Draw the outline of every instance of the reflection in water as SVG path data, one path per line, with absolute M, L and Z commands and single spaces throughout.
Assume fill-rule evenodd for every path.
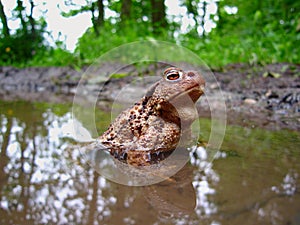
M 195 211 L 200 218 L 208 216 L 217 212 L 217 207 L 214 203 L 209 201 L 209 196 L 214 194 L 215 190 L 212 186 L 212 184 L 216 185 L 220 179 L 217 174 L 212 168 L 212 164 L 210 159 L 208 156 L 207 150 L 202 147 L 194 147 L 191 151 L 191 163 L 198 168 L 198 171 L 202 171 L 202 173 L 195 174 L 193 182 L 193 185 L 196 191 L 197 195 L 197 205 Z M 220 154 L 217 154 L 216 157 L 220 157 Z
M 171 220 L 175 223 L 181 221 L 184 225 L 188 221 L 190 216 L 193 215 L 196 203 L 196 194 L 194 189 L 192 185 L 192 168 L 187 165 L 174 176 L 171 178 L 160 183 L 153 185 L 144 187 L 144 195 L 147 200 L 152 207 L 156 210 L 158 216 L 162 221 Z
M 300 142 L 299 134 L 290 132 L 277 134 L 252 131 L 251 136 L 249 130 L 245 131 L 235 128 L 229 131 L 229 140 L 225 140 L 222 151 L 217 154 L 217 159 L 211 164 L 207 150 L 201 147 L 195 147 L 190 150 L 191 161 L 173 177 L 158 184 L 142 187 L 129 187 L 109 182 L 88 166 L 85 158 L 78 149 L 69 147 L 74 143 L 72 129 L 71 115 L 67 106 L 39 104 L 20 102 L 0 102 L 0 142 L 1 146 L 0 159 L 0 224 L 159 224 L 299 224 L 300 212 L 299 178 L 300 171 L 298 146 Z M 241 145 L 236 140 L 232 141 L 232 137 L 237 137 Z
M 279 187 L 273 186 L 271 189 L 275 192 L 279 194 L 283 194 L 289 196 L 289 195 L 291 196 L 295 194 L 297 190 L 297 180 L 299 176 L 298 173 L 294 172 L 289 172 L 284 178 L 282 183 Z
M 75 164 L 70 165 L 70 158 L 78 160 L 79 152 L 72 152 L 64 151 L 69 143 L 63 139 L 71 126 L 71 115 L 68 111 L 61 116 L 58 116 L 49 109 L 42 111 L 37 109 L 32 105 L 23 105 L 28 113 L 24 114 L 24 112 L 17 109 L 1 108 L 1 144 L 1 193 L 0 198 L 1 202 L 0 221 L 1 224 L 22 224 L 25 220 L 34 223 L 57 223 L 61 224 L 71 222 L 88 224 L 89 218 L 92 218 L 92 213 L 97 212 L 97 218 L 110 216 L 110 211 L 109 206 L 116 203 L 116 198 L 109 194 L 103 195 L 102 190 L 107 188 L 106 181 L 95 173 Z

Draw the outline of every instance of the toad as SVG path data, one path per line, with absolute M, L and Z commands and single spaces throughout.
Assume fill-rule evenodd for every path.
M 142 166 L 154 164 L 166 158 L 175 150 L 183 135 L 189 133 L 190 127 L 192 123 L 197 117 L 197 112 L 195 108 L 195 103 L 203 93 L 205 82 L 201 75 L 195 71 L 184 71 L 181 69 L 172 67 L 165 70 L 163 74 L 163 78 L 151 86 L 144 96 L 132 107 L 122 112 L 109 127 L 108 130 L 101 135 L 98 140 L 110 153 L 113 156 L 119 160 L 134 166 Z

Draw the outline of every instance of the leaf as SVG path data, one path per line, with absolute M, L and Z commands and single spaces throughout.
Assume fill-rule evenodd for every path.
M 281 74 L 280 73 L 270 72 L 270 75 L 275 78 L 280 78 L 281 76 Z
M 257 22 L 260 20 L 261 20 L 262 16 L 262 12 L 259 10 L 257 10 L 254 15 L 254 21 Z
M 286 72 L 289 68 L 289 65 L 284 65 L 283 67 L 282 65 L 281 71 L 282 73 Z
M 266 71 L 268 72 L 264 72 L 263 75 L 264 78 L 268 77 L 279 78 L 281 77 L 281 74 L 279 73 L 272 72 Z
M 69 12 L 61 12 L 61 14 L 62 16 L 67 18 L 70 17 L 75 16 L 81 13 L 91 11 L 91 7 L 89 6 L 83 6 L 79 9 L 70 10 Z
M 129 75 L 126 73 L 116 73 L 112 75 L 111 74 L 111 78 L 123 78 Z

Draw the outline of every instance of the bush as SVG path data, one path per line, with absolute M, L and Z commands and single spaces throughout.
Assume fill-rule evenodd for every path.
M 18 64 L 22 64 L 28 62 L 28 60 L 32 59 L 37 53 L 45 50 L 45 49 L 42 44 L 43 40 L 41 37 L 34 35 L 25 33 L 23 34 L 16 34 L 10 37 L 5 37 L 0 39 L 0 52 L 1 50 L 0 58 L 0 62 L 5 65 Z

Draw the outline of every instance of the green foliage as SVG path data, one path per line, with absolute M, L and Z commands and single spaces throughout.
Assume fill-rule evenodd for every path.
M 0 35 L 0 50 L 1 52 L 0 57 L 0 61 L 2 65 L 23 65 L 40 53 L 46 50 L 44 43 L 44 35 L 46 27 L 46 23 L 43 17 L 35 20 L 32 16 L 34 7 L 33 1 L 30 9 L 31 13 L 27 16 L 26 9 L 23 5 L 22 1 L 18 0 L 16 8 L 13 11 L 14 19 L 19 19 L 21 24 L 21 25 L 12 35 L 10 31 L 5 35 Z M 7 18 L 3 11 L 1 13 L 2 21 L 3 23 L 3 18 Z
M 48 47 L 46 51 L 40 51 L 30 60 L 26 63 L 26 66 L 67 66 L 65 65 L 76 67 L 76 65 L 79 65 L 78 58 L 73 54 L 63 48 L 60 48 Z
M 7 38 L 2 38 L 0 41 L 0 50 L 3 54 L 0 54 L 0 65 L 13 65 L 18 67 L 35 66 L 57 66 L 74 65 L 78 64 L 77 57 L 63 48 L 51 47 L 45 46 L 43 43 L 44 40 L 41 37 L 39 40 L 35 40 L 29 35 L 23 35 L 21 36 L 14 36 Z
M 200 0 L 182 0 L 181 5 L 187 8 L 190 18 L 194 19 L 196 24 L 188 33 L 184 33 L 180 30 L 181 20 L 169 16 L 167 25 L 157 28 L 152 24 L 151 1 L 131 0 L 130 14 L 125 17 L 120 16 L 124 1 L 110 0 L 105 6 L 116 13 L 116 15 L 105 19 L 104 23 L 94 23 L 79 40 L 75 52 L 71 53 L 65 50 L 65 46 L 58 43 L 56 47 L 48 47 L 43 38 L 46 24 L 40 26 L 36 33 L 34 38 L 20 28 L 18 32 L 8 38 L 0 37 L 0 65 L 37 66 L 58 66 L 71 65 L 80 67 L 85 64 L 90 64 L 97 58 L 108 51 L 123 44 L 141 40 L 156 39 L 180 44 L 195 52 L 209 65 L 215 67 L 221 67 L 230 63 L 237 63 L 262 64 L 278 62 L 300 63 L 299 49 L 300 33 L 300 16 L 299 12 L 300 2 L 291 0 L 279 0 L 275 2 L 271 0 L 262 1 L 258 0 L 251 1 L 237 0 L 215 1 L 218 6 L 217 17 L 210 15 L 216 24 L 216 28 L 206 35 L 198 34 L 197 27 L 202 26 L 204 15 L 198 12 L 206 5 Z M 92 15 L 97 16 L 96 9 L 96 0 L 88 2 L 76 9 L 61 13 L 65 16 L 72 16 L 82 12 L 92 10 Z
M 209 65 L 215 67 L 220 67 L 230 63 L 239 62 L 253 64 L 262 64 L 278 62 L 288 62 L 297 63 L 300 61 L 299 48 L 300 35 L 299 31 L 300 23 L 300 17 L 296 12 L 300 4 L 294 1 L 287 1 L 281 0 L 274 4 L 270 1 L 253 1 L 247 2 L 239 0 L 219 1 L 219 4 L 217 26 L 212 32 L 205 36 L 199 35 L 196 29 L 192 29 L 188 34 L 179 33 L 178 37 L 174 38 L 174 33 L 179 31 L 179 23 L 169 21 L 169 29 L 163 29 L 163 32 L 158 35 L 153 34 L 149 18 L 151 17 L 150 12 L 151 7 L 149 3 L 144 3 L 144 8 L 150 9 L 146 12 L 143 11 L 143 7 L 136 6 L 137 1 L 133 1 L 135 12 L 131 19 L 122 24 L 120 20 L 113 18 L 108 19 L 97 38 L 92 29 L 85 33 L 79 41 L 76 52 L 80 56 L 81 62 L 90 63 L 98 57 L 113 48 L 129 42 L 154 38 L 160 40 L 175 42 L 179 43 L 193 51 L 203 59 Z M 190 13 L 194 13 L 200 16 L 196 10 L 196 5 L 191 2 L 199 3 L 199 1 L 190 1 L 184 1 Z M 120 1 L 110 1 L 110 7 L 117 12 L 120 11 L 121 5 Z M 225 7 L 237 7 L 237 13 L 229 14 Z
M 90 11 L 90 9 L 91 7 L 87 5 L 88 6 L 82 6 L 81 8 L 77 9 L 71 10 L 68 12 L 62 12 L 61 15 L 65 17 L 70 17 L 75 16 L 81 13 Z
M 147 23 L 142 23 L 137 25 L 134 21 L 126 21 L 126 25 L 106 23 L 104 27 L 100 30 L 100 34 L 98 37 L 92 29 L 90 29 L 80 38 L 76 49 L 75 54 L 79 55 L 82 64 L 91 63 L 100 56 L 110 50 L 121 45 L 136 41 L 140 41 L 149 39 L 154 38 L 160 40 L 162 40 L 174 42 L 174 38 L 166 32 L 160 34 L 160 36 L 154 36 L 151 31 Z
M 34 36 L 31 34 L 26 33 L 22 33 L 20 34 L 16 34 L 9 37 L 6 37 L 0 38 L 0 60 L 1 64 L 7 65 L 16 64 L 20 64 L 25 63 L 29 60 L 33 58 L 34 56 L 40 52 L 45 50 L 44 46 L 43 45 L 43 38 L 37 34 Z
M 296 1 L 284 0 L 280 0 L 275 2 L 270 0 L 262 1 L 258 0 L 254 1 L 228 0 L 219 2 L 217 28 L 204 38 L 197 37 L 194 31 L 180 36 L 181 43 L 194 51 L 204 60 L 212 66 L 222 66 L 229 63 L 240 62 L 254 64 L 258 63 L 262 64 L 278 62 L 286 62 L 299 63 L 300 59 L 299 50 L 300 32 L 300 14 L 296 12 L 299 11 L 300 3 Z M 238 11 L 232 14 L 225 11 L 226 7 L 236 7 Z
M 199 38 L 191 37 L 188 35 L 182 35 L 181 39 L 184 46 L 192 50 L 202 58 L 207 63 L 211 66 L 219 67 L 230 63 L 239 62 L 252 64 L 256 64 L 258 63 L 263 64 L 279 62 L 288 62 L 297 63 L 300 61 L 299 52 L 299 48 L 297 44 L 300 40 L 300 34 L 297 35 L 293 34 L 283 34 L 279 32 L 275 33 L 273 32 L 266 35 L 261 35 L 253 34 L 252 36 L 244 35 L 240 35 L 235 33 L 222 36 L 213 33 L 206 38 Z

